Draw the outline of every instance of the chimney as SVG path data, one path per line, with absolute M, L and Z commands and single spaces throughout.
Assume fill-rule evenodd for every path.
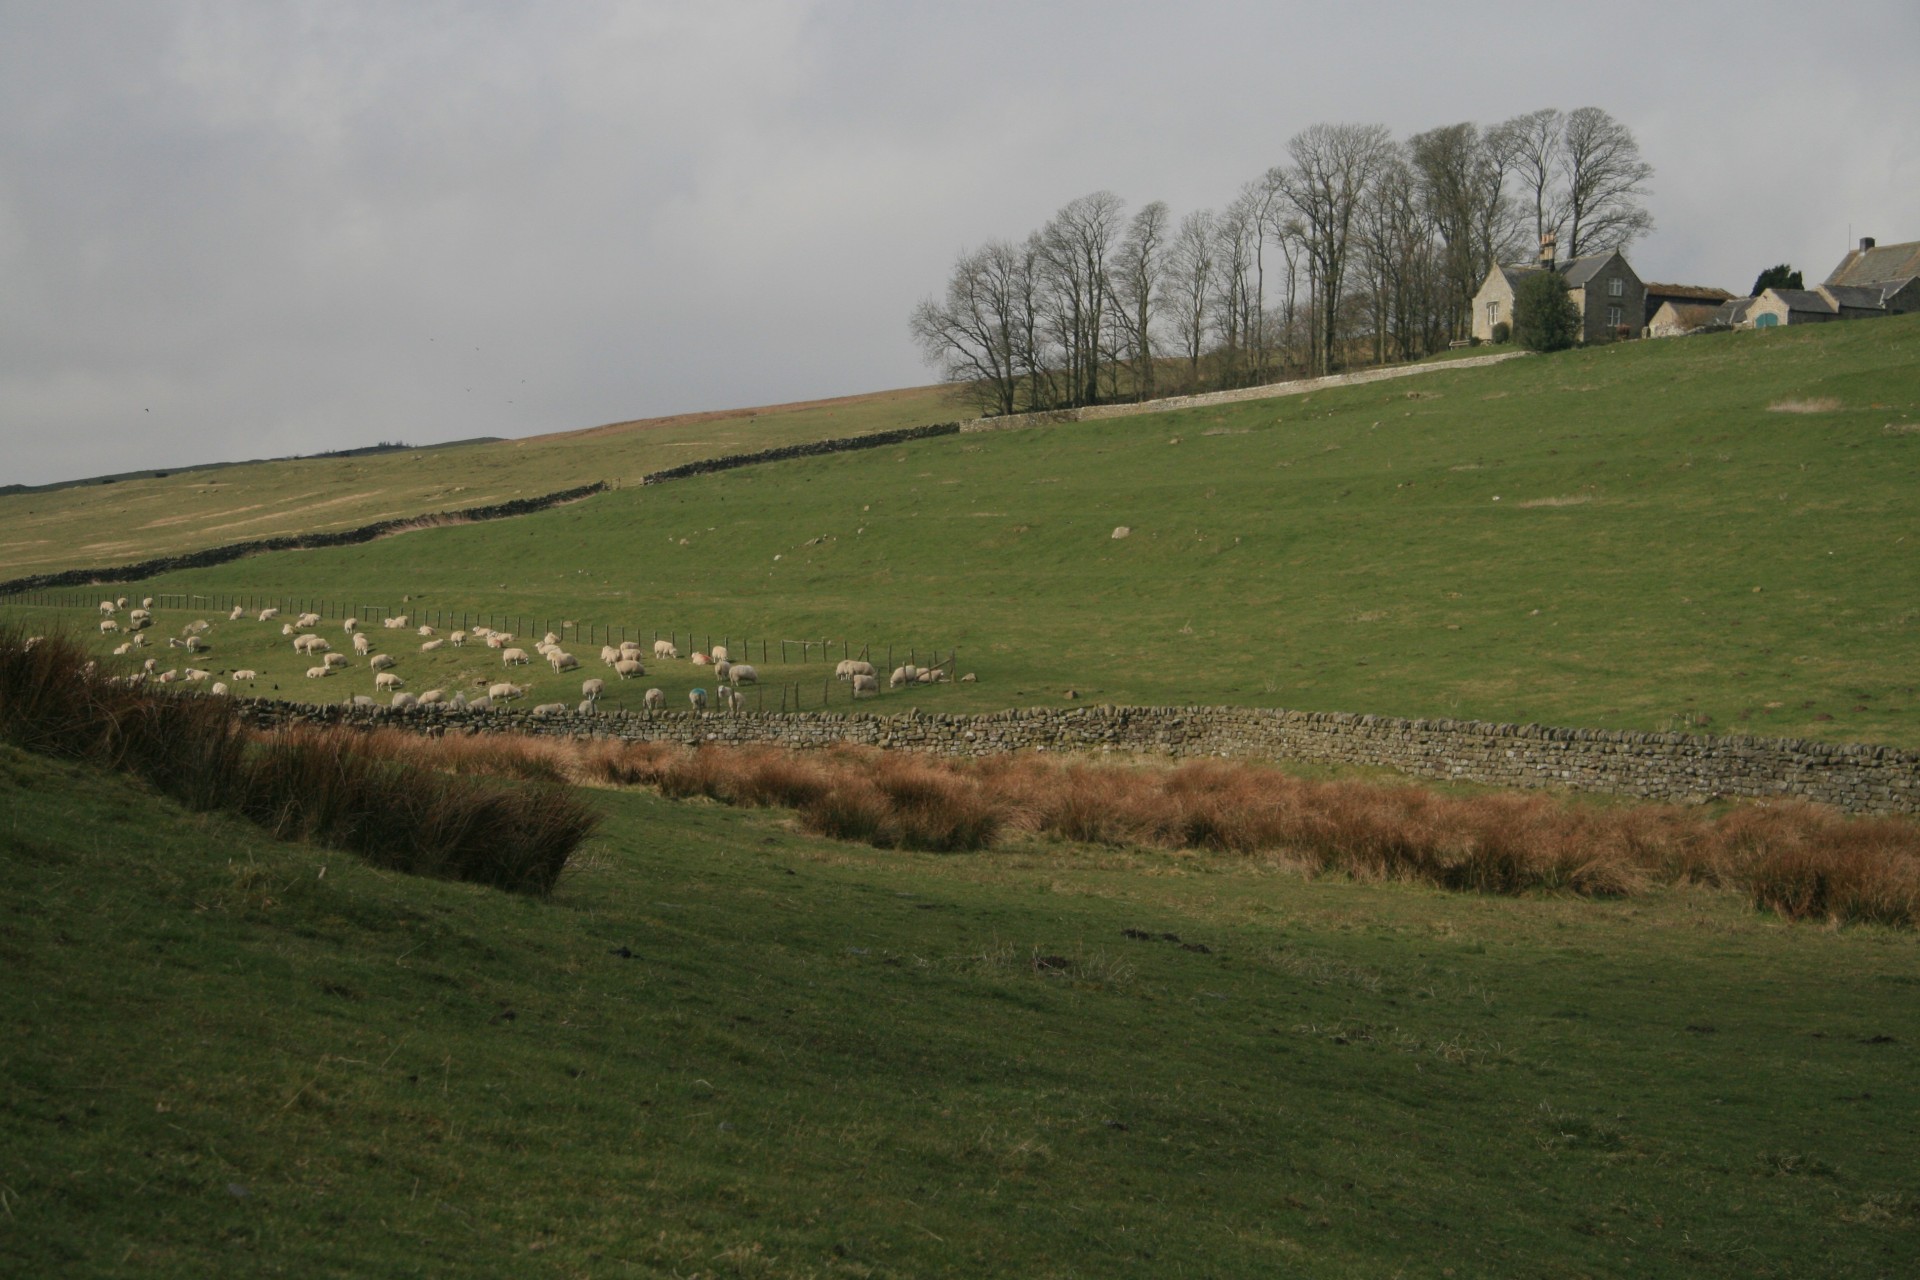
M 1862 237 L 1859 243 L 1861 252 L 1865 252 L 1875 248 L 1876 242 L 1873 237 Z
M 1548 232 L 1541 236 L 1538 261 L 1538 265 L 1549 270 L 1555 268 L 1557 241 L 1557 232 Z

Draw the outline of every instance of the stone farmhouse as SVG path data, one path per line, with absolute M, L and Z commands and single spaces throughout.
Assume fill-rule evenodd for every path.
M 1512 324 L 1515 289 L 1522 277 L 1546 269 L 1560 272 L 1582 317 L 1581 340 L 1590 344 L 1638 334 L 1646 319 L 1646 287 L 1619 251 L 1580 257 L 1562 264 L 1555 261 L 1555 237 L 1544 236 L 1537 262 L 1517 265 L 1496 264 L 1488 273 L 1472 304 L 1472 335 L 1481 341 L 1492 341 L 1496 324 Z
M 1650 337 L 1675 336 L 1712 326 L 1717 309 L 1734 297 L 1728 290 L 1710 287 L 1648 282 L 1646 286 L 1645 318 L 1646 334 Z
M 1920 312 L 1920 241 L 1879 247 L 1870 236 L 1847 254 L 1826 281 L 1812 289 L 1771 288 L 1752 298 L 1727 299 L 1703 323 L 1697 314 L 1659 313 L 1649 322 L 1649 336 L 1696 332 L 1706 329 L 1755 329 Z

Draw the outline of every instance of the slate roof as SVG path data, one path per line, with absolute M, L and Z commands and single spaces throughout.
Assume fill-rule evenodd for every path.
M 1617 254 L 1613 251 L 1607 253 L 1587 256 L 1571 260 L 1561 268 L 1561 272 L 1570 288 L 1579 288 L 1589 283 L 1602 267 Z
M 1819 290 L 1841 306 L 1858 309 L 1881 310 L 1885 308 L 1885 295 L 1897 288 L 1902 282 L 1892 282 L 1892 289 L 1879 284 L 1869 285 L 1825 285 Z
M 1765 291 L 1781 300 L 1793 311 L 1832 315 L 1837 313 L 1839 309 L 1835 302 L 1820 292 L 1802 289 L 1773 288 Z
M 1920 241 L 1850 251 L 1824 282 L 1831 286 L 1858 286 L 1907 280 L 1920 275 Z
M 1720 305 L 1714 312 L 1715 322 L 1735 326 L 1743 322 L 1755 299 L 1750 297 L 1730 299 Z

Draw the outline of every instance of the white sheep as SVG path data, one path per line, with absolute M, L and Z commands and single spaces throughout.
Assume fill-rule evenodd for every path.
M 637 641 L 622 641 L 619 647 L 621 655 L 637 658 L 641 657 L 643 653 L 643 647 Z
M 373 645 L 371 638 L 365 633 L 356 633 L 353 638 L 353 648 L 357 656 L 366 656 L 372 651 Z
M 420 694 L 417 702 L 422 706 L 443 704 L 446 700 L 446 694 L 444 689 L 433 689 Z
M 533 715 L 544 717 L 555 715 L 565 714 L 568 710 L 565 703 L 552 703 L 540 704 L 533 708 Z
M 239 669 L 232 672 L 232 678 L 236 681 L 246 681 L 251 682 L 258 679 L 258 674 L 256 670 L 252 669 Z
M 116 647 L 113 651 L 113 656 L 125 656 L 132 650 L 134 646 L 132 641 L 126 641 Z
M 696 712 L 704 712 L 707 707 L 707 693 L 705 689 L 696 687 L 689 691 L 689 699 L 692 709 Z
M 922 668 L 917 675 L 917 682 L 921 684 L 930 684 L 946 682 L 948 674 L 944 669 L 936 668 Z
M 484 695 L 474 699 L 467 703 L 464 709 L 476 711 L 490 712 L 495 709 L 492 697 Z
M 527 665 L 530 661 L 530 656 L 522 649 L 516 647 L 503 650 L 502 654 L 503 666 L 520 665 Z
M 205 682 L 212 674 L 209 670 L 189 667 L 182 672 L 182 680 L 189 682 Z
M 920 670 L 914 665 L 903 665 L 896 668 L 890 676 L 889 685 L 893 688 L 899 688 L 911 683 L 917 682 Z
M 154 601 L 153 597 L 143 597 L 141 607 L 144 609 L 152 609 Z
M 620 650 L 611 645 L 603 645 L 600 654 L 601 661 L 610 666 L 620 660 L 621 654 Z
M 644 695 L 643 701 L 647 709 L 651 711 L 663 710 L 665 705 L 665 696 L 663 690 L 655 687 L 647 690 Z
M 711 661 L 709 655 L 700 651 L 695 651 L 691 654 L 690 661 L 695 665 L 708 665 Z
M 437 630 L 429 624 L 422 624 L 416 629 L 416 634 L 424 638 L 432 637 L 437 635 Z
M 455 630 L 448 636 L 448 642 L 454 647 L 458 648 L 463 647 L 468 637 L 468 632 L 461 630 Z
M 226 696 L 229 692 L 229 686 L 223 682 L 215 682 L 210 688 L 210 693 L 216 696 Z
M 757 668 L 747 664 L 732 664 L 729 674 L 732 683 L 736 686 L 758 683 Z
M 235 605 L 228 615 L 229 621 L 236 621 L 241 619 L 244 615 L 245 609 L 241 606 Z
M 355 694 L 351 700 L 351 705 L 358 707 L 373 707 L 378 705 L 375 699 L 370 696 L 362 694 Z
M 445 640 L 441 639 L 433 639 L 424 642 L 419 646 L 422 653 L 437 651 L 445 644 Z
M 727 681 L 733 664 L 723 660 L 714 662 L 714 673 L 716 681 L 723 683 Z
M 556 645 L 560 643 L 561 637 L 555 633 L 548 631 L 543 638 L 542 643 L 548 645 Z
M 398 675 L 390 671 L 380 671 L 375 676 L 374 684 L 377 691 L 392 690 L 403 688 L 405 681 Z
M 645 676 L 644 666 L 638 661 L 624 658 L 614 663 L 614 668 L 619 678 L 623 680 L 637 676 Z
M 547 654 L 548 659 L 556 675 L 562 671 L 578 669 L 580 664 L 575 656 L 555 648 Z
M 170 669 L 161 673 L 155 677 L 157 683 L 166 684 L 170 684 L 178 681 L 180 677 L 179 669 Z
M 295 621 L 296 626 L 306 628 L 318 625 L 321 620 L 321 614 L 309 611 L 298 614 Z
M 207 651 L 212 647 L 202 636 L 196 634 L 187 638 L 184 646 L 189 652 L 199 653 Z
M 323 665 L 308 668 L 305 673 L 306 677 L 310 679 L 324 678 L 331 675 L 333 669 Z
M 289 637 L 298 634 L 297 630 L 292 623 L 283 623 L 281 633 L 283 637 Z
M 206 620 L 200 619 L 185 625 L 182 629 L 182 635 L 192 636 L 201 634 L 210 629 L 211 623 Z
M 709 656 L 714 664 L 718 664 L 728 662 L 730 658 L 729 649 L 724 645 L 713 647 Z
M 655 659 L 678 659 L 680 655 L 678 649 L 671 641 L 656 639 L 653 645 L 653 651 Z
M 114 601 L 108 600 L 102 600 L 99 605 L 99 611 L 103 617 L 111 617 L 115 612 L 117 607 Z
M 120 632 L 119 624 L 111 618 L 101 619 L 99 626 L 99 630 L 102 635 Z
M 717 699 L 719 706 L 729 712 L 737 711 L 741 694 L 736 689 L 727 685 L 719 685 L 716 691 Z
M 525 686 L 502 682 L 489 685 L 487 698 L 499 700 L 510 700 L 524 696 L 527 690 Z
M 510 633 L 492 632 L 485 636 L 485 642 L 489 648 L 500 650 L 506 648 L 513 638 Z
M 317 635 L 309 633 L 302 633 L 293 637 L 292 646 L 296 652 L 312 655 L 330 652 L 331 646 L 325 639 Z
M 391 656 L 383 653 L 374 655 L 369 661 L 369 668 L 377 672 L 384 671 L 397 665 L 397 660 Z
M 350 660 L 346 655 L 335 653 L 328 653 L 323 656 L 323 665 L 333 669 L 341 669 L 350 665 Z
M 357 631 L 359 625 L 357 617 L 350 617 L 345 618 L 342 625 L 345 633 L 351 635 Z
M 605 693 L 605 680 L 598 678 L 590 678 L 582 682 L 582 693 L 589 703 L 595 702 Z
M 142 669 L 145 673 L 152 674 L 157 670 L 157 659 L 150 657 L 144 660 Z M 29 647 L 32 644 L 30 640 Z
M 124 609 L 128 606 L 129 602 L 128 598 L 124 596 L 119 596 L 115 602 L 118 608 Z
M 857 698 L 865 694 L 877 695 L 879 691 L 879 683 L 876 675 L 861 674 L 851 677 L 852 695 Z
M 402 691 L 394 693 L 391 704 L 394 709 L 403 709 L 418 706 L 418 700 L 413 694 Z
M 270 607 L 261 609 L 258 615 L 258 621 L 263 622 L 268 622 L 279 616 L 279 611 L 277 608 Z

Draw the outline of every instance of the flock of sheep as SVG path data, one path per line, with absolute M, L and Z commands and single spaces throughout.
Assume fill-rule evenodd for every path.
M 489 683 L 485 695 L 469 699 L 462 692 L 436 688 L 416 694 L 407 690 L 395 656 L 379 651 L 355 618 L 347 618 L 341 626 L 355 657 L 365 659 L 373 672 L 376 693 L 387 694 L 392 708 L 433 707 L 486 710 L 525 696 L 530 688 L 507 680 Z M 415 626 L 406 614 L 382 619 L 382 629 L 414 632 L 423 654 L 476 642 L 500 653 L 503 668 L 529 665 L 534 657 L 509 633 L 481 625 L 440 636 L 432 625 Z M 281 631 L 296 653 L 316 662 L 305 670 L 307 679 L 326 679 L 354 662 L 313 629 L 323 621 L 318 613 L 305 612 L 281 623 Z M 112 651 L 123 658 L 151 645 L 144 633 L 154 625 L 150 596 L 131 609 L 127 597 L 100 601 L 100 634 L 127 633 L 129 638 Z M 742 687 L 759 682 L 759 672 L 750 664 L 733 662 L 724 644 L 690 654 L 693 665 L 711 666 L 717 683 L 713 697 L 720 709 L 733 711 L 742 707 Z M 158 658 L 147 657 L 137 672 L 112 678 L 120 684 L 206 683 L 211 671 L 194 665 L 161 670 Z M 638 641 L 602 646 L 600 659 L 620 681 L 645 676 L 644 649 Z M 857 698 L 879 694 L 878 672 L 871 662 L 852 659 L 840 661 L 834 673 Z M 559 636 L 550 632 L 530 647 L 558 674 L 581 669 L 580 660 L 562 647 Z M 166 646 L 196 655 L 209 651 L 211 623 L 198 619 L 184 627 L 181 638 L 168 637 Z M 903 665 L 891 672 L 890 688 L 944 682 L 946 670 Z M 607 686 L 603 677 L 583 679 L 579 712 L 594 711 Z M 680 659 L 680 651 L 670 640 L 655 640 L 650 654 L 655 662 Z M 642 699 L 649 710 L 665 709 L 665 691 L 655 687 L 646 689 Z M 694 687 L 687 697 L 696 713 L 709 709 L 709 691 Z M 536 716 L 566 713 L 567 704 L 554 702 L 533 707 Z M 256 615 L 261 624 L 281 620 L 278 608 L 263 608 Z M 243 669 L 230 673 L 235 682 L 258 680 L 258 671 Z M 230 692 L 226 682 L 212 682 L 209 691 L 217 696 Z M 236 604 L 227 620 L 240 622 L 248 611 Z M 354 695 L 354 705 L 379 705 L 374 697 Z

